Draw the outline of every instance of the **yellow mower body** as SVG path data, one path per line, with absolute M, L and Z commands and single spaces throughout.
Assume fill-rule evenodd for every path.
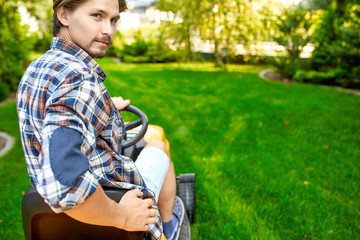
M 155 141 L 161 141 L 165 143 L 168 151 L 170 155 L 170 144 L 168 140 L 166 139 L 164 130 L 163 129 L 163 128 L 157 125 L 155 125 L 149 124 L 146 132 L 144 138 L 145 142 L 149 143 Z M 140 126 L 130 130 L 133 131 L 138 132 L 141 128 L 141 126 Z

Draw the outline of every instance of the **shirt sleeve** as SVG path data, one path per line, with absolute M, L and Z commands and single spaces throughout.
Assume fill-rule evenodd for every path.
M 100 120 L 96 113 L 96 109 L 103 106 L 105 104 L 97 81 L 92 74 L 84 74 L 77 73 L 72 75 L 59 85 L 55 92 L 50 93 L 45 105 L 44 118 L 44 124 L 42 130 L 41 150 L 39 160 L 42 172 L 37 177 L 37 189 L 40 194 L 55 212 L 62 212 L 73 208 L 84 202 L 96 189 L 98 185 L 98 180 L 89 168 L 89 156 L 96 146 L 96 123 Z M 106 115 L 102 115 L 102 121 L 106 121 Z

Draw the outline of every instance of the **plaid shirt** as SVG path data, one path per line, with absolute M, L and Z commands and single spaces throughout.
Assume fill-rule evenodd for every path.
M 121 149 L 120 144 L 124 128 L 124 123 L 112 101 L 110 96 L 103 83 L 106 76 L 102 68 L 87 53 L 77 46 L 60 38 L 53 38 L 50 50 L 37 60 L 29 65 L 19 85 L 17 96 L 17 107 L 19 120 L 20 132 L 28 170 L 32 185 L 36 187 L 39 193 L 56 213 L 68 210 L 84 202 L 96 189 L 99 185 L 129 189 L 140 188 L 143 192 L 148 193 L 141 176 L 132 160 L 120 154 Z M 81 152 L 86 155 L 89 163 L 89 168 L 77 177 L 75 185 L 71 187 L 63 185 L 56 177 L 51 167 L 50 141 L 54 131 L 61 127 L 65 127 L 75 130 L 80 133 L 82 137 Z M 158 222 L 150 227 L 151 236 L 155 239 L 160 239 L 162 231 L 161 221 L 158 213 Z

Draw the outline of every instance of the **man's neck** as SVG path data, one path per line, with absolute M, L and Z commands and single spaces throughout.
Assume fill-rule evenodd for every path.
M 68 41 L 73 42 L 70 36 L 68 27 L 61 27 L 59 32 L 56 37 L 59 37 Z

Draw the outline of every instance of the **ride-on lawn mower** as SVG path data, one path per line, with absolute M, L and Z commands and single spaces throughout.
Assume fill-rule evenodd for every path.
M 39 240 L 62 239 L 60 240 L 79 239 L 85 239 L 89 240 L 96 239 L 108 239 L 141 240 L 150 238 L 145 232 L 130 232 L 112 227 L 108 227 L 86 224 L 76 220 L 63 213 L 58 214 L 52 211 L 37 192 L 35 186 L 26 191 L 22 203 L 22 212 L 23 228 L 26 239 Z M 160 140 L 165 142 L 169 151 L 169 144 L 161 127 L 153 125 L 148 125 L 148 120 L 145 114 L 137 108 L 133 106 L 129 106 L 124 110 L 134 114 L 140 118 L 138 120 L 125 124 L 125 139 L 122 143 L 123 154 L 135 160 L 147 142 L 156 141 Z M 196 208 L 195 191 L 195 173 L 183 174 L 177 177 L 177 194 L 184 202 L 186 213 L 181 227 L 179 239 L 184 240 L 191 239 L 191 233 L 190 224 L 195 221 Z M 103 187 L 106 195 L 118 203 L 125 192 L 126 194 L 126 189 L 107 188 Z

